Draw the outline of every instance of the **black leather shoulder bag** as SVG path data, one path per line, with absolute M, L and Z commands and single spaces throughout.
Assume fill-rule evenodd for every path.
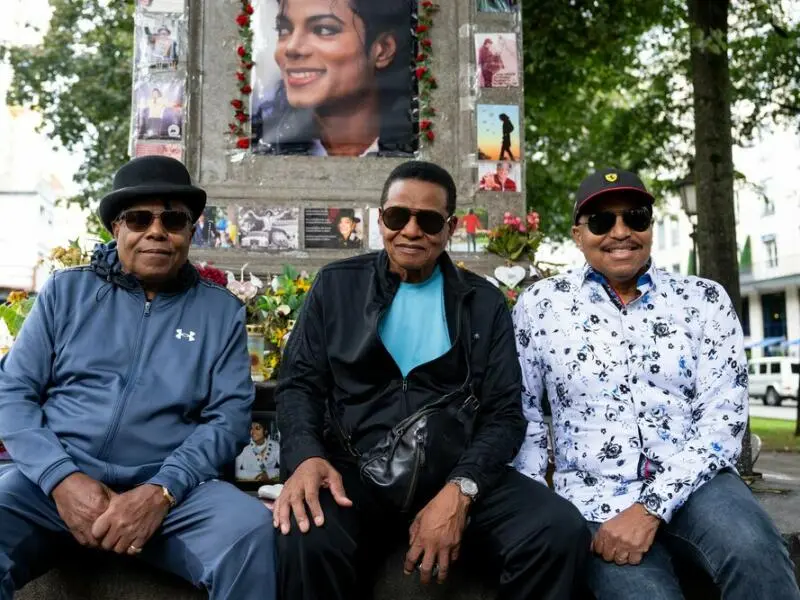
M 346 450 L 357 459 L 361 476 L 365 482 L 378 488 L 385 499 L 401 512 L 407 512 L 415 506 L 417 499 L 433 497 L 444 485 L 448 476 L 470 444 L 480 404 L 473 391 L 471 361 L 471 325 L 467 308 L 464 317 L 466 324 L 462 342 L 466 348 L 467 376 L 459 389 L 442 397 L 418 410 L 393 427 L 379 443 L 362 453 L 355 450 L 338 417 L 329 409 L 330 417 L 337 435 Z

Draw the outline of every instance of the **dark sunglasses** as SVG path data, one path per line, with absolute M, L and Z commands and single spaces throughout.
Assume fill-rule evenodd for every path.
M 408 223 L 413 215 L 416 219 L 417 224 L 423 232 L 429 235 L 435 235 L 441 232 L 445 225 L 450 219 L 435 211 L 429 210 L 413 210 L 405 207 L 394 206 L 382 210 L 382 219 L 385 226 L 392 231 L 398 231 L 403 229 Z
M 148 230 L 157 216 L 160 220 L 161 224 L 166 231 L 173 233 L 178 233 L 184 231 L 191 223 L 191 219 L 190 215 L 183 211 L 177 210 L 166 210 L 156 213 L 149 210 L 130 210 L 122 214 L 117 220 L 124 223 L 128 229 L 134 232 L 143 232 Z
M 588 219 L 584 222 L 592 234 L 597 235 L 604 235 L 613 229 L 617 222 L 618 216 L 621 216 L 625 225 L 635 232 L 644 232 L 649 228 L 652 222 L 652 213 L 650 209 L 645 207 L 639 207 L 626 210 L 618 214 L 610 211 L 603 211 L 588 215 Z

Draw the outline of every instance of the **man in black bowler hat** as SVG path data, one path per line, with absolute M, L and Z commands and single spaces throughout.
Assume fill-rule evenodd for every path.
M 275 581 L 271 514 L 260 502 L 216 478 L 247 443 L 254 394 L 246 345 L 245 308 L 228 290 L 201 279 L 187 258 L 194 225 L 206 204 L 206 192 L 192 185 L 186 168 L 177 160 L 156 155 L 133 159 L 116 173 L 112 191 L 100 202 L 99 217 L 116 240 L 96 248 L 90 265 L 57 272 L 46 282 L 13 347 L 0 364 L 0 434 L 15 464 L 0 473 L 0 600 L 11 600 L 13 593 L 73 544 L 136 556 L 208 590 L 210 598 L 275 599 Z

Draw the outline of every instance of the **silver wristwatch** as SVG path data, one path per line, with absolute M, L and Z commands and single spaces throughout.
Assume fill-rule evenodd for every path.
M 459 488 L 461 493 L 470 498 L 473 502 L 476 499 L 479 491 L 477 483 L 469 478 L 463 477 L 457 477 L 450 480 L 449 483 L 455 483 Z

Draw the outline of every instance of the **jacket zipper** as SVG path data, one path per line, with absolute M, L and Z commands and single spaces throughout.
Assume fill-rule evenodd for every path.
M 418 484 L 418 478 L 420 469 L 424 466 L 424 455 L 421 450 L 421 446 L 424 442 L 424 435 L 419 431 L 415 432 L 415 436 L 417 443 L 415 447 L 415 465 L 406 498 L 403 504 L 403 510 L 404 512 L 408 510 L 414 498 Z
M 144 334 L 146 320 L 150 315 L 152 301 L 145 301 L 144 309 L 134 350 L 134 356 L 132 364 L 128 371 L 125 386 L 119 399 L 114 408 L 108 432 L 98 455 L 98 459 L 104 459 L 110 444 L 117 433 L 126 401 L 132 387 L 132 382 L 135 378 L 138 367 L 140 355 L 139 351 Z

